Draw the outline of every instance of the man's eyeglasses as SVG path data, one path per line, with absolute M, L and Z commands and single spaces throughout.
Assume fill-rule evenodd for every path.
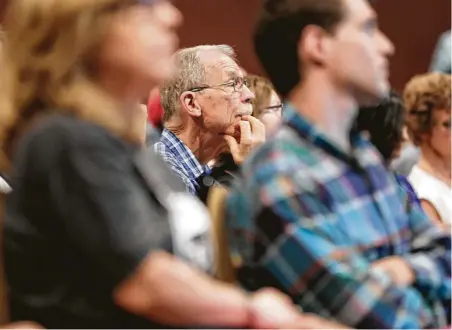
M 243 90 L 243 86 L 245 86 L 249 87 L 248 81 L 245 79 L 247 78 L 239 77 L 234 78 L 234 79 L 222 84 L 209 86 L 201 86 L 192 88 L 187 91 L 194 92 L 199 92 L 206 89 L 211 89 L 223 87 L 231 87 L 233 88 L 235 92 L 240 92 Z

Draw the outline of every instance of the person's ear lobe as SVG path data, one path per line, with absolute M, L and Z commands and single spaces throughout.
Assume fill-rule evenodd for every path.
M 188 92 L 183 92 L 180 97 L 180 99 L 183 109 L 191 116 L 196 117 L 200 117 L 202 113 L 200 104 L 199 103 L 194 92 L 186 91 Z

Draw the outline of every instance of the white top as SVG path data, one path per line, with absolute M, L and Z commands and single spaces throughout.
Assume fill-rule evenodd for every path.
M 444 223 L 452 223 L 452 188 L 434 176 L 425 171 L 416 165 L 413 168 L 408 178 L 409 181 L 418 195 L 419 199 L 428 201 L 433 205 Z
M 210 273 L 213 271 L 214 262 L 211 223 L 210 216 L 204 205 L 196 198 L 186 193 L 171 193 L 168 197 L 166 206 L 169 212 L 169 217 L 173 241 L 174 254 L 190 263 L 195 265 L 204 271 Z
M 12 190 L 10 186 L 8 184 L 4 179 L 0 177 L 0 193 L 6 194 L 11 192 Z

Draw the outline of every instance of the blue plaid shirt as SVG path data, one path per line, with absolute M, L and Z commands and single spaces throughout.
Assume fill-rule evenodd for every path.
M 154 144 L 154 149 L 156 153 L 160 155 L 173 171 L 177 175 L 182 179 L 186 186 L 188 192 L 195 196 L 198 194 L 196 190 L 199 186 L 196 180 L 202 175 L 210 172 L 210 168 L 206 165 L 202 165 L 197 159 L 190 149 L 172 132 L 165 128 L 162 133 L 158 142 Z
M 352 151 L 346 154 L 288 105 L 284 111 L 284 124 L 278 134 L 242 165 L 242 178 L 236 182 L 227 200 L 226 222 L 232 261 L 237 270 L 237 279 L 244 288 L 252 291 L 265 286 L 275 287 L 286 293 L 305 311 L 338 321 L 355 328 L 410 328 L 441 327 L 447 324 L 445 306 L 450 304 L 451 290 L 450 278 L 451 268 L 450 235 L 441 233 L 415 203 L 407 203 L 407 193 L 397 185 L 394 176 L 388 173 L 374 147 L 359 134 L 351 134 Z M 412 268 L 415 274 L 415 282 L 409 287 L 398 286 L 385 271 L 370 268 L 372 262 L 391 256 L 401 256 Z

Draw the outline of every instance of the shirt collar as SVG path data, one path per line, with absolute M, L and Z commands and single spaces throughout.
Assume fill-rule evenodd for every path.
M 165 128 L 162 132 L 160 139 L 160 141 L 166 146 L 176 159 L 180 166 L 184 168 L 188 174 L 191 180 L 195 180 L 205 173 L 211 172 L 209 166 L 201 164 L 192 152 L 174 133 L 169 130 Z
M 298 135 L 307 140 L 315 146 L 338 158 L 349 159 L 351 155 L 347 153 L 323 133 L 305 117 L 301 115 L 297 109 L 289 102 L 284 102 L 283 123 L 296 131 Z M 352 130 L 350 134 L 351 147 L 355 150 L 368 144 L 366 140 L 359 132 Z

